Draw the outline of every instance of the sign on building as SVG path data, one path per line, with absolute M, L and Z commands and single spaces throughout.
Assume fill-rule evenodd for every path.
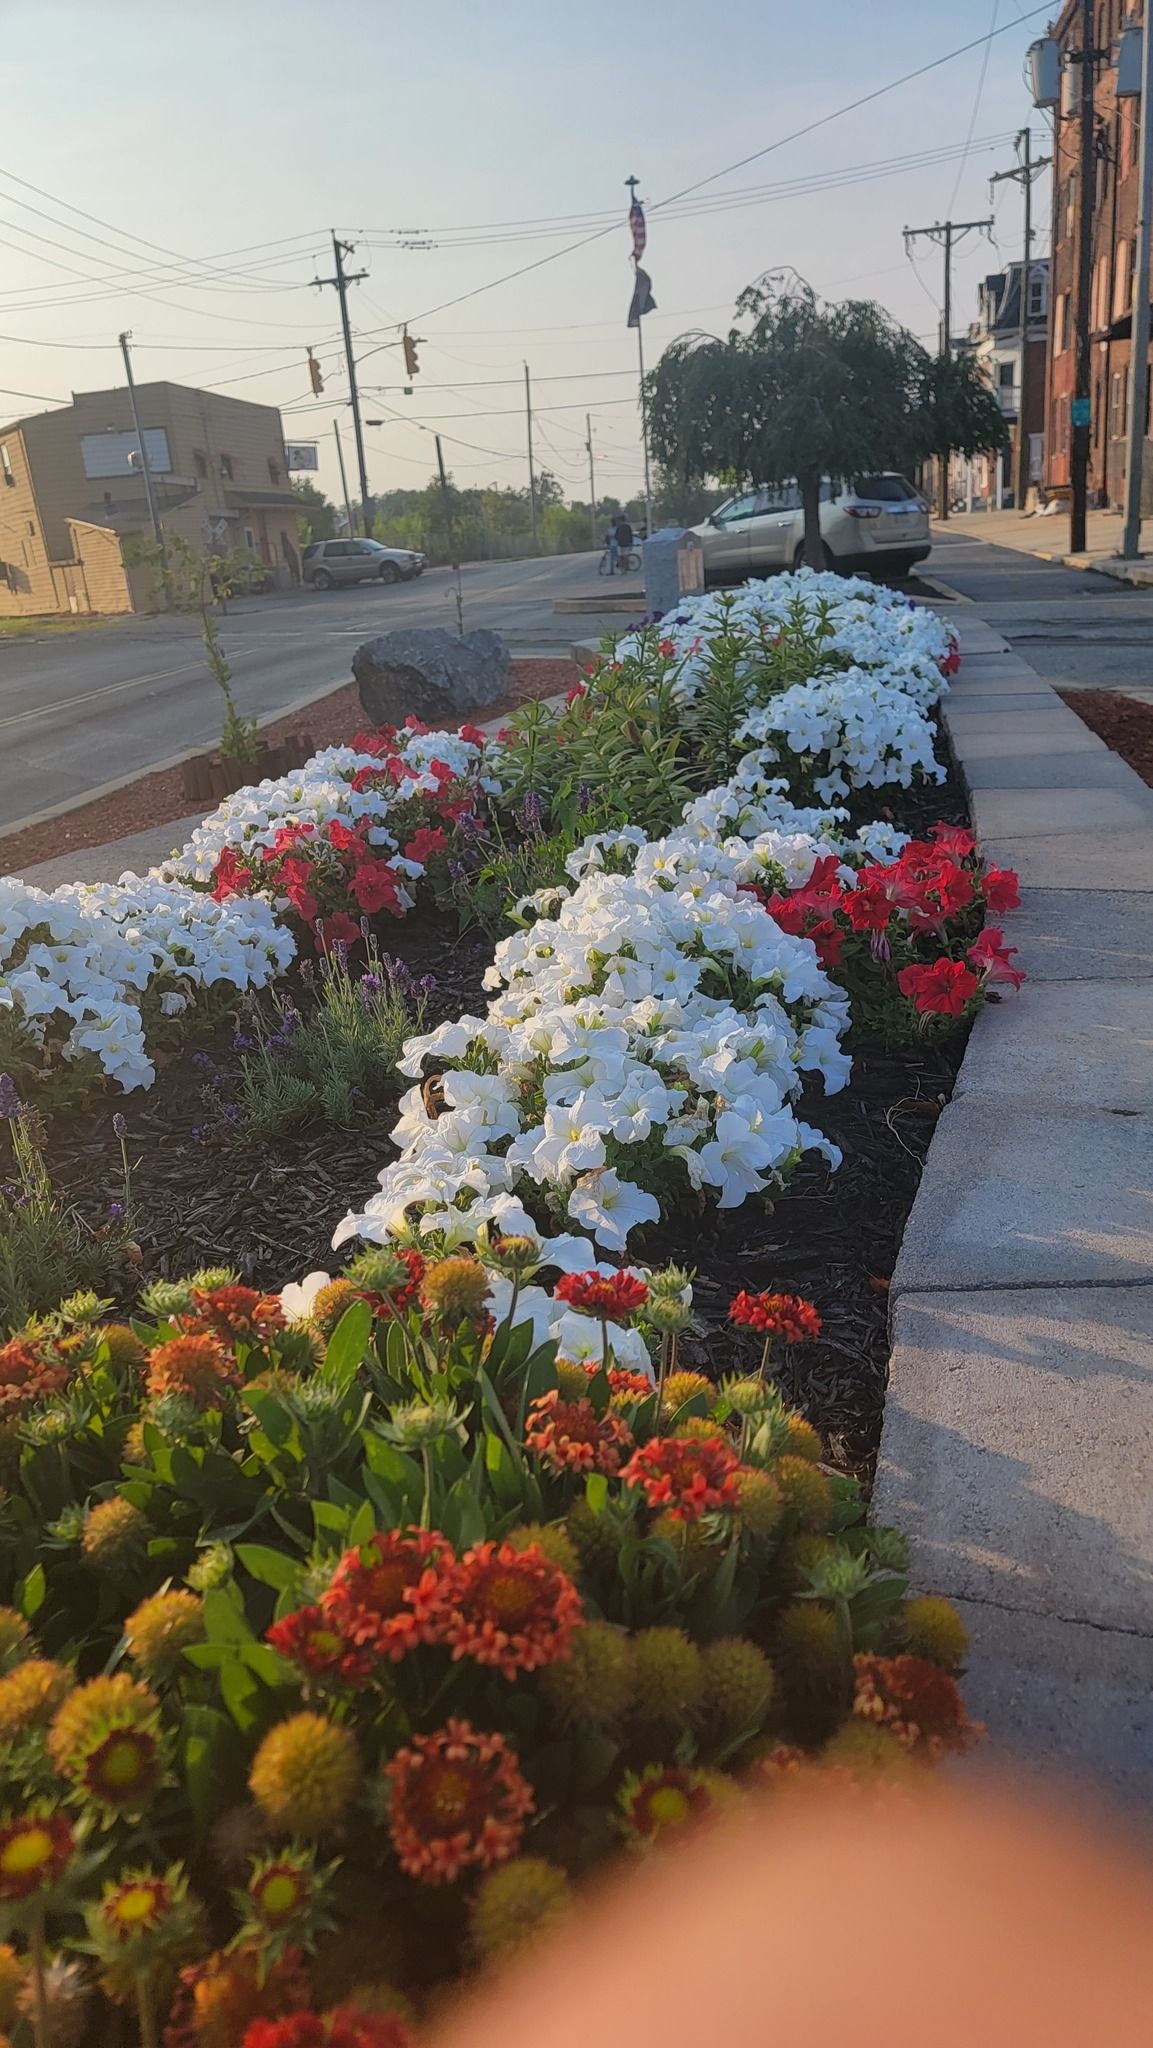
M 287 466 L 290 471 L 318 471 L 318 444 L 286 443 L 286 454 Z
M 107 431 L 81 435 L 80 440 L 83 467 L 86 477 L 93 480 L 140 476 L 139 439 L 135 432 Z M 157 476 L 171 474 L 172 468 L 166 431 L 162 428 L 144 428 L 144 438 L 150 471 Z

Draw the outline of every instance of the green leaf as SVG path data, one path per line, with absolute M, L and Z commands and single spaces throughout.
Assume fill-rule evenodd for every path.
M 594 1514 L 602 1514 L 607 1504 L 608 1494 L 607 1478 L 604 1474 L 595 1472 L 587 1474 L 585 1484 L 585 1494 L 588 1505 Z
M 224 1586 L 211 1588 L 203 1596 L 203 1616 L 209 1641 L 238 1644 L 254 1640 L 253 1633 L 244 1610 L 243 1600 L 239 1589 L 234 1582 Z
M 254 1727 L 259 1717 L 259 1687 L 256 1679 L 243 1661 L 238 1658 L 222 1666 L 219 1679 L 222 1698 L 233 1720 L 242 1732 L 246 1733 Z
M 349 1548 L 360 1547 L 370 1542 L 377 1530 L 377 1518 L 371 1501 L 363 1501 L 353 1518 L 348 1534 Z
M 269 1546 L 257 1544 L 243 1544 L 236 1547 L 236 1558 L 252 1578 L 279 1591 L 284 1590 L 294 1585 L 300 1575 L 301 1563 L 284 1553 Z
M 42 1608 L 46 1595 L 46 1577 L 42 1564 L 37 1563 L 20 1583 L 16 1593 L 16 1604 L 20 1612 L 30 1622 Z
M 330 1339 L 320 1371 L 320 1378 L 343 1389 L 353 1381 L 368 1349 L 373 1320 L 371 1306 L 364 1301 L 356 1301 L 349 1306 L 340 1319 Z
M 184 1785 L 198 1835 L 203 1833 L 214 1814 L 219 1797 L 220 1779 L 217 1759 L 222 1743 L 228 1732 L 228 1721 L 216 1708 L 194 1703 L 184 1707 L 181 1718 L 182 1761 Z

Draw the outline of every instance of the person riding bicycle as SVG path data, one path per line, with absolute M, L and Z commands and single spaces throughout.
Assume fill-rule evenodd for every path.
M 616 518 L 610 531 L 610 573 L 615 573 L 619 562 L 623 559 L 624 567 L 623 574 L 628 572 L 629 558 L 634 546 L 633 527 L 623 513 Z

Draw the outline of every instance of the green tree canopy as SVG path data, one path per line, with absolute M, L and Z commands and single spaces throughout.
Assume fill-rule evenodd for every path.
M 673 343 L 646 382 L 652 448 L 664 470 L 690 484 L 711 477 L 737 484 L 770 485 L 797 482 L 805 514 L 804 559 L 817 567 L 824 561 L 819 522 L 820 483 L 912 464 L 936 447 L 954 417 L 963 423 L 973 448 L 1000 445 L 1004 429 L 991 393 L 984 408 L 970 378 L 935 378 L 932 357 L 875 302 L 854 300 L 826 306 L 803 281 L 770 274 L 745 290 L 735 311 L 749 325 L 732 329 L 725 340 L 693 334 Z

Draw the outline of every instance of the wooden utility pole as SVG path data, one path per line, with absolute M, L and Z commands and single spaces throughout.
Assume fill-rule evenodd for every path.
M 365 537 L 372 537 L 373 507 L 369 494 L 365 451 L 351 330 L 348 312 L 347 291 L 349 284 L 360 281 L 368 275 L 367 271 L 349 274 L 343 270 L 343 257 L 353 253 L 354 245 L 340 241 L 332 230 L 335 275 L 328 279 L 314 279 L 314 288 L 334 287 L 339 299 L 348 380 L 361 492 L 362 521 Z
M 1094 202 L 1096 179 L 1095 122 L 1095 84 L 1097 53 L 1094 46 L 1094 0 L 1081 0 L 1081 49 L 1071 55 L 1081 66 L 1079 120 L 1078 232 L 1076 274 L 1075 379 L 1071 413 L 1071 467 L 1070 552 L 1079 554 L 1085 550 L 1091 431 L 1091 314 Z
M 906 227 L 903 232 L 907 254 L 912 242 L 919 238 L 929 238 L 944 249 L 943 311 L 940 354 L 945 363 L 951 360 L 952 292 L 952 256 L 954 245 L 970 231 L 987 231 L 993 227 L 994 221 L 990 218 L 978 221 L 935 223 L 931 227 L 914 228 Z M 949 453 L 947 449 L 941 451 L 938 502 L 938 516 L 943 521 L 947 521 L 949 510 L 948 501 Z
M 586 412 L 586 445 L 589 463 L 590 495 L 590 517 L 592 544 L 595 550 L 599 543 L 596 499 L 594 453 L 591 426 L 591 415 Z
M 531 523 L 534 547 L 539 549 L 539 532 L 537 492 L 533 450 L 532 408 L 530 372 L 527 361 L 524 366 L 526 409 L 527 447 L 529 478 Z
M 140 463 L 149 515 L 156 543 L 163 550 L 164 536 L 152 476 L 151 467 L 140 417 L 130 351 L 131 332 L 123 332 L 118 336 L 124 362 L 132 416 L 139 447 Z
M 1014 483 L 1015 505 L 1018 512 L 1023 512 L 1030 482 L 1029 439 L 1026 424 L 1027 401 L 1031 393 L 1028 339 L 1029 327 L 1029 302 L 1032 271 L 1032 183 L 1041 171 L 1052 163 L 1052 157 L 1033 158 L 1031 152 L 1031 130 L 1027 128 L 1017 136 L 1016 145 L 1020 161 L 1015 168 L 995 174 L 990 181 L 991 186 L 1004 181 L 1011 181 L 1022 186 L 1024 203 L 1023 254 L 1020 283 L 1019 328 L 1018 443 Z

